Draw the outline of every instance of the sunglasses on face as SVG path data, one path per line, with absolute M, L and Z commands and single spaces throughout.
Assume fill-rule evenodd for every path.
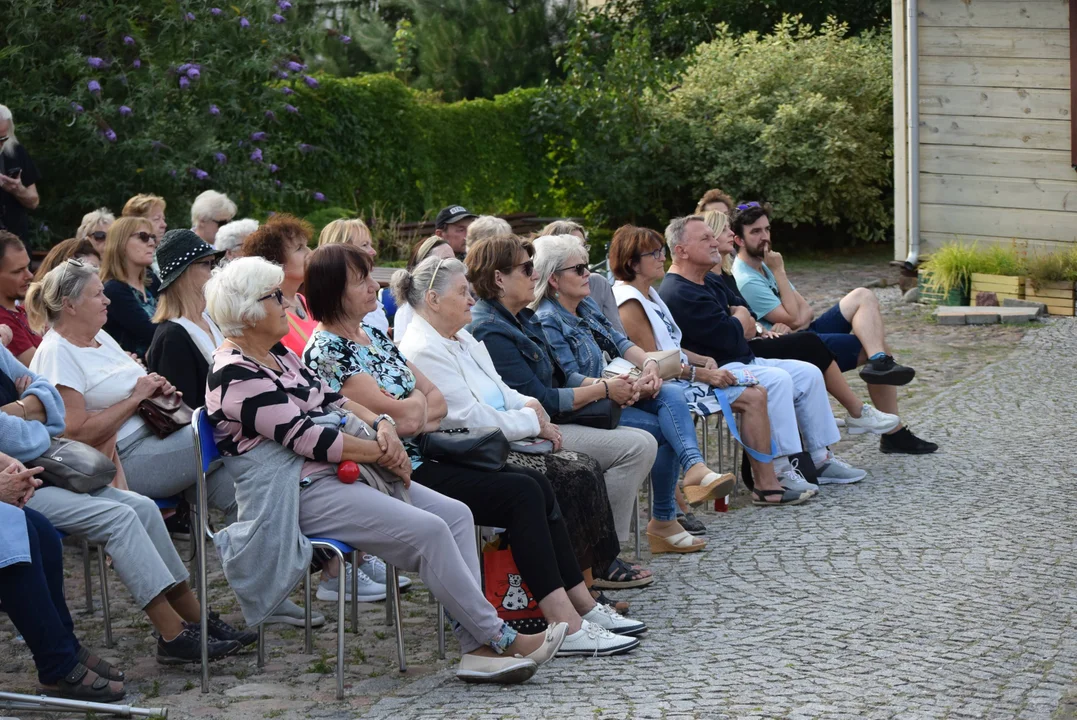
M 107 231 L 93 231 L 95 232 L 90 233 L 90 237 L 98 241 L 104 241 L 107 236 Z
M 581 263 L 563 268 L 559 268 L 557 272 L 561 272 L 574 271 L 577 275 L 581 277 L 589 273 L 588 263 Z
M 146 244 L 153 243 L 157 243 L 157 235 L 143 231 L 135 233 L 130 237 L 137 237 L 141 241 Z
M 745 204 L 738 205 L 736 209 L 741 211 L 746 210 L 750 208 L 757 208 L 761 207 L 760 202 L 753 201 Z
M 281 289 L 277 288 L 276 290 L 266 295 L 259 298 L 258 299 L 259 302 L 267 300 L 272 298 L 276 299 L 277 303 L 283 307 L 284 303 L 283 293 Z
M 510 273 L 518 267 L 522 267 L 524 275 L 529 278 L 534 274 L 535 266 L 534 261 L 529 259 L 529 260 L 512 266 L 508 271 Z

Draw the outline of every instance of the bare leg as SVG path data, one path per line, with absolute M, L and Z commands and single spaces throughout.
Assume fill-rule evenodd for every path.
M 163 592 L 155 598 L 143 609 L 151 623 L 166 642 L 175 639 L 184 629 L 182 619 L 169 602 L 166 596 Z
M 564 622 L 568 623 L 570 634 L 578 631 L 582 624 L 582 620 L 567 592 L 562 587 L 555 590 L 539 601 L 539 605 L 549 623 Z M 594 607 L 594 602 L 581 583 L 576 589 L 580 588 L 590 603 L 590 607 Z
M 770 423 L 767 408 L 767 397 L 765 387 L 755 386 L 745 390 L 731 406 L 735 411 L 743 413 L 740 430 L 744 442 L 750 447 L 761 452 L 769 452 L 771 445 Z M 776 477 L 772 463 L 762 463 L 748 455 L 755 486 L 763 490 L 777 490 L 781 487 Z
M 897 387 L 891 385 L 867 384 L 869 396 L 875 408 L 879 411 L 895 415 L 900 415 L 898 407 L 897 394 Z M 858 366 L 865 365 L 868 356 L 865 350 L 862 350 L 858 359 Z M 899 424 L 895 429 L 885 434 L 892 434 L 901 430 L 905 425 Z M 884 351 L 890 353 L 890 348 L 884 344 Z
M 686 500 L 684 496 L 682 487 L 679 483 L 675 488 L 675 500 L 680 511 L 685 514 L 689 513 L 689 508 Z
M 885 331 L 878 300 L 873 292 L 865 288 L 858 288 L 842 298 L 839 304 L 842 315 L 853 325 L 853 333 L 861 342 L 868 357 L 885 350 Z
M 168 602 L 180 617 L 187 622 L 200 622 L 200 607 L 197 598 L 190 588 L 187 582 L 182 582 L 164 593 Z
M 581 617 L 589 612 L 596 606 L 596 602 L 586 587 L 585 583 L 581 583 L 567 590 L 567 594 L 575 610 Z
M 833 397 L 848 411 L 849 415 L 855 418 L 860 418 L 863 407 L 863 403 L 854 393 L 835 362 L 832 362 L 824 373 L 824 379 L 827 391 Z

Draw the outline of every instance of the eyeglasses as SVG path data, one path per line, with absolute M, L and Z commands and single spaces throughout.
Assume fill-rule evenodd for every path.
M 233 219 L 217 220 L 216 219 L 212 221 L 217 224 L 219 228 L 224 226 L 231 222 L 232 220 Z
M 144 243 L 148 244 L 157 242 L 157 235 L 143 231 L 139 231 L 141 232 L 133 233 L 131 237 L 136 237 Z
M 267 300 L 271 298 L 275 298 L 278 304 L 283 307 L 284 303 L 284 298 L 282 290 L 279 288 L 270 293 L 257 299 L 260 302 Z
M 664 261 L 666 257 L 666 251 L 665 247 L 661 247 L 651 252 L 640 253 L 640 259 L 648 256 L 652 258 L 657 261 Z
M 89 234 L 94 240 L 100 241 L 104 241 L 107 236 L 107 232 L 98 230 L 93 232 Z
M 529 278 L 534 274 L 535 266 L 534 261 L 529 259 L 525 262 L 513 265 L 508 271 L 510 273 L 518 267 L 522 267 L 524 275 Z
M 746 210 L 750 208 L 760 208 L 761 206 L 759 202 L 753 201 L 745 204 L 737 205 L 736 209 L 741 211 Z
M 574 271 L 577 275 L 581 277 L 589 273 L 589 268 L 587 263 L 580 263 L 578 264 L 558 269 L 557 272 Z
M 212 256 L 193 262 L 192 265 L 206 266 L 211 269 L 216 267 L 219 263 L 218 259 Z

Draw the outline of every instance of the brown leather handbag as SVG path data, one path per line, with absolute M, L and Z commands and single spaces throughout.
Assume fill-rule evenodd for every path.
M 160 395 L 140 401 L 137 410 L 139 415 L 158 438 L 165 438 L 184 427 L 190 425 L 193 417 L 193 410 L 186 405 L 178 394 L 167 396 Z

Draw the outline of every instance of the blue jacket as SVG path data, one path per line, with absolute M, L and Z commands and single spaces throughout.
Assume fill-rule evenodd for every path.
M 567 374 L 560 366 L 538 320 L 532 310 L 525 308 L 515 317 L 499 302 L 480 299 L 472 309 L 472 322 L 466 327 L 475 339 L 484 343 L 503 381 L 519 393 L 536 398 L 551 416 L 572 410 L 574 394 L 572 388 L 582 384 L 583 375 L 576 373 Z
M 0 451 L 26 464 L 43 454 L 49 447 L 52 438 L 61 434 L 65 428 L 65 408 L 57 389 L 43 376 L 37 375 L 18 362 L 6 348 L 0 347 L 0 370 L 13 382 L 23 377 L 29 377 L 31 382 L 22 396 L 33 395 L 43 404 L 46 414 L 46 423 L 25 420 L 17 415 L 0 413 Z
M 614 329 L 591 298 L 584 298 L 577 308 L 577 314 L 571 313 L 560 304 L 547 299 L 542 300 L 536 309 L 536 315 L 540 321 L 558 362 L 567 373 L 578 373 L 585 377 L 600 377 L 606 365 L 602 350 L 595 338 L 595 332 L 604 337 L 607 344 L 615 348 L 621 358 L 634 345 L 626 336 Z

